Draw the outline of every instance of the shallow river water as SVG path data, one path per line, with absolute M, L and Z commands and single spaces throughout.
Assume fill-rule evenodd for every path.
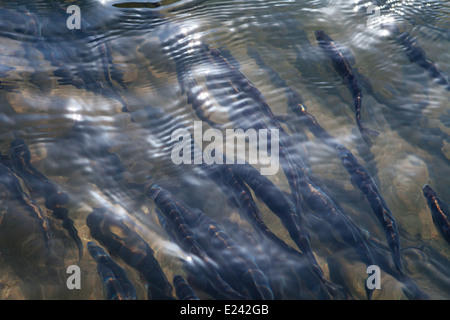
M 87 1 L 0 1 L 0 299 L 99 299 L 122 298 L 153 299 L 180 298 L 174 277 L 181 276 L 200 299 L 368 299 L 382 299 L 450 299 L 450 246 L 435 223 L 422 189 L 428 183 L 443 201 L 450 201 L 450 47 L 450 6 L 448 1 L 354 1 L 336 0 L 288 1 L 192 0 L 151 2 L 110 0 Z M 361 89 L 361 124 L 380 133 L 367 144 L 358 129 L 351 91 L 315 38 L 317 29 L 332 37 Z M 226 167 L 192 160 L 181 142 L 195 141 L 205 154 L 234 156 L 219 145 L 227 145 L 226 132 L 239 130 L 246 161 L 258 154 L 247 177 L 238 170 L 249 166 L 237 162 Z M 344 145 L 371 178 L 373 185 L 359 187 L 336 151 L 335 144 Z M 367 290 L 368 265 L 379 266 L 379 289 Z M 375 186 L 379 191 L 376 201 L 362 192 Z M 262 139 L 267 132 L 268 143 L 270 157 L 264 157 Z M 379 221 L 377 213 L 391 222 L 391 229 Z M 269 161 L 276 170 L 261 176 Z M 381 213 L 370 205 L 376 202 L 388 210 Z M 80 288 L 70 289 L 67 280 L 81 284 Z M 244 137 L 253 129 L 259 140 Z M 125 271 L 125 277 L 112 266 L 112 261 Z M 181 202 L 188 207 L 189 214 L 177 207 Z M 106 250 L 96 256 L 93 245 Z M 166 191 L 177 200 L 162 199 Z M 79 267 L 72 278 L 69 266 Z M 264 183 L 257 188 L 252 182 Z

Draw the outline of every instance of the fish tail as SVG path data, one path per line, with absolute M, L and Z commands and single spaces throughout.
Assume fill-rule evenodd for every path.
M 373 145 L 372 138 L 374 138 L 378 136 L 379 134 L 379 132 L 365 127 L 361 125 L 359 125 L 359 130 L 363 139 L 369 146 L 370 147 Z

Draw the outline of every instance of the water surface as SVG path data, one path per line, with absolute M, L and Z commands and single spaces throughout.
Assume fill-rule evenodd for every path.
M 0 298 L 5 299 L 104 299 L 105 295 L 95 262 L 86 249 L 86 244 L 94 239 L 85 221 L 93 208 L 107 207 L 136 231 L 151 247 L 169 282 L 178 274 L 188 278 L 182 264 L 190 255 L 170 238 L 158 220 L 153 201 L 145 196 L 145 190 L 152 184 L 163 186 L 183 201 L 223 224 L 238 245 L 255 256 L 260 265 L 274 263 L 267 270 L 276 299 L 320 299 L 294 270 L 294 262 L 279 254 L 279 248 L 259 234 L 228 201 L 229 196 L 216 184 L 203 176 L 196 165 L 175 165 L 170 157 L 174 146 L 170 136 L 178 127 L 193 131 L 195 121 L 203 120 L 204 131 L 216 123 L 222 128 L 249 128 L 254 124 L 246 115 L 262 119 L 256 99 L 235 93 L 228 85 L 227 70 L 202 56 L 202 44 L 216 49 L 260 91 L 275 115 L 288 115 L 291 121 L 283 124 L 293 142 L 288 151 L 301 159 L 327 192 L 339 203 L 354 223 L 372 238 L 385 245 L 385 234 L 360 191 L 354 187 L 336 152 L 316 138 L 306 127 L 298 123 L 288 106 L 287 88 L 301 95 L 305 107 L 329 133 L 350 150 L 372 175 L 398 223 L 405 272 L 431 299 L 450 299 L 449 245 L 435 228 L 421 187 L 428 182 L 444 200 L 450 201 L 450 124 L 449 91 L 405 55 L 404 48 L 379 27 L 369 28 L 367 9 L 373 3 L 335 0 L 321 1 L 202 1 L 161 1 L 159 6 L 142 6 L 126 1 L 2 1 L 0 8 L 0 152 L 10 155 L 10 143 L 16 138 L 23 139 L 31 151 L 31 164 L 69 195 L 69 214 L 85 248 L 82 259 L 78 260 L 78 249 L 58 220 L 51 217 L 41 196 L 34 199 L 50 220 L 55 259 L 47 258 L 39 227 L 36 222 L 2 197 L 0 252 Z M 444 74 L 450 74 L 449 5 L 444 1 L 379 1 L 379 15 L 384 21 L 393 22 L 412 35 Z M 311 208 L 303 207 L 306 225 L 311 237 L 311 247 L 326 279 L 338 284 L 354 299 L 365 299 L 366 264 L 337 236 L 336 227 L 316 218 Z M 356 128 L 351 96 L 315 39 L 315 30 L 323 30 L 343 47 L 357 70 L 363 93 L 363 123 L 380 133 L 369 150 Z M 382 270 L 381 289 L 374 292 L 373 299 L 407 299 L 401 282 Z M 280 221 L 263 202 L 256 200 L 266 224 L 278 237 L 297 248 Z M 139 299 L 147 299 L 146 281 L 137 270 L 118 257 L 113 259 L 125 269 L 136 290 Z M 81 267 L 81 291 L 66 288 L 66 267 L 74 264 Z M 81 13 L 81 30 L 68 30 L 66 8 L 72 4 L 79 6 Z M 200 117 L 186 98 L 189 91 L 201 96 L 204 119 Z M 287 194 L 291 192 L 282 169 L 269 179 Z M 193 79 L 194 86 L 183 86 L 183 79 Z M 197 292 L 202 298 L 211 299 L 206 293 Z M 249 233 L 257 243 L 250 242 Z

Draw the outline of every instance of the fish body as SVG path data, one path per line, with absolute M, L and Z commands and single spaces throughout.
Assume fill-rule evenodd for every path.
M 44 197 L 47 209 L 52 210 L 53 216 L 62 221 L 62 226 L 77 245 L 79 253 L 79 259 L 81 259 L 83 252 L 83 246 L 77 230 L 74 225 L 73 220 L 69 218 L 69 210 L 63 207 L 65 205 L 69 202 L 69 198 L 67 194 L 61 191 L 59 187 L 40 172 L 31 164 L 31 155 L 27 145 L 23 139 L 16 139 L 11 142 L 10 151 L 12 159 L 12 163 L 13 167 L 17 173 L 25 182 L 30 191 Z
M 248 289 L 250 296 L 254 299 L 273 299 L 273 295 L 268 280 L 248 252 L 244 253 L 242 248 L 236 244 L 222 228 L 212 219 L 199 210 L 194 212 L 180 202 L 171 202 L 178 207 L 177 211 L 181 215 L 177 217 L 181 220 L 184 215 L 187 215 L 187 221 L 189 221 L 192 227 L 196 227 L 197 232 L 207 239 L 207 244 L 205 250 L 215 261 L 221 261 L 219 267 L 223 266 L 228 270 L 227 274 L 229 278 L 237 277 L 235 278 Z M 157 186 L 153 186 L 150 192 L 152 193 L 165 194 L 166 202 L 174 198 L 168 191 Z M 158 198 L 155 202 L 158 203 Z
M 192 259 L 192 263 L 205 274 L 210 286 L 214 288 L 214 292 L 218 291 L 230 299 L 243 299 L 244 297 L 225 281 L 223 277 L 217 269 L 214 262 L 208 256 L 202 247 L 198 244 L 195 234 L 190 226 L 186 224 L 185 220 L 178 207 L 178 203 L 174 201 L 174 196 L 167 190 L 157 185 L 152 185 L 147 191 L 147 196 L 153 200 L 157 206 L 160 213 L 164 216 L 166 227 L 169 231 L 181 245 L 184 250 L 194 255 L 197 259 Z M 195 266 L 191 265 L 190 270 Z
M 175 275 L 173 279 L 173 282 L 175 289 L 177 297 L 181 300 L 200 300 L 196 293 L 194 291 L 191 287 L 184 279 L 181 275 Z
M 200 223 L 203 229 L 210 237 L 212 250 L 220 255 L 220 259 L 224 265 L 228 267 L 230 271 L 236 278 L 246 289 L 252 299 L 261 300 L 273 300 L 273 293 L 270 286 L 268 278 L 266 276 L 255 262 L 253 257 L 245 250 L 237 245 L 221 227 L 211 219 L 205 215 L 200 216 Z
M 433 221 L 436 227 L 442 235 L 446 241 L 450 244 L 450 211 L 448 210 L 448 206 L 445 205 L 436 192 L 429 184 L 425 184 L 422 189 L 427 202 L 430 209 Z
M 105 251 L 105 250 L 94 243 L 91 240 L 87 245 L 89 252 L 97 263 L 97 269 L 105 287 L 106 297 L 107 300 L 136 300 L 137 298 L 136 292 L 134 287 L 128 278 L 125 270 L 118 265 Z
M 318 43 L 332 63 L 335 70 L 344 82 L 352 96 L 357 126 L 365 142 L 370 146 L 373 144 L 371 138 L 378 136 L 378 132 L 367 128 L 362 125 L 361 119 L 362 99 L 363 97 L 360 85 L 358 81 L 355 73 L 351 65 L 343 53 L 341 49 L 337 46 L 336 42 L 321 30 L 317 30 L 315 33 Z
M 243 215 L 253 226 L 285 251 L 298 256 L 302 256 L 301 253 L 293 248 L 273 233 L 263 220 L 259 209 L 253 198 L 250 190 L 243 182 L 233 171 L 233 165 L 217 165 L 216 170 L 221 180 L 228 186 L 240 208 L 240 211 Z M 305 243 L 309 244 L 309 238 L 305 237 L 303 231 L 295 240 L 297 245 L 307 257 L 309 252 Z M 320 268 L 311 252 L 312 262 L 315 267 Z M 320 269 L 319 274 L 322 274 Z
M 370 205 L 372 210 L 382 226 L 385 232 L 388 245 L 391 251 L 392 257 L 395 265 L 398 270 L 403 273 L 401 258 L 400 238 L 398 233 L 396 220 L 382 196 L 374 180 L 363 166 L 359 164 L 356 158 L 348 149 L 339 144 L 336 148 L 341 158 L 343 165 L 350 174 L 353 185 L 362 191 Z
M 159 300 L 173 300 L 172 287 L 155 257 L 153 251 L 150 247 L 133 229 L 129 227 L 120 219 L 115 216 L 112 212 L 105 208 L 94 208 L 92 212 L 87 216 L 86 221 L 92 236 L 108 249 L 108 251 L 117 255 L 129 265 L 141 273 L 147 282 L 149 293 L 152 299 Z M 121 230 L 119 235 L 113 232 L 115 230 Z

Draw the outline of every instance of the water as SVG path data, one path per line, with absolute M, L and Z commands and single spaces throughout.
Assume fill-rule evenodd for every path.
M 269 279 L 275 299 L 320 299 L 320 295 L 308 281 L 309 263 L 284 255 L 276 244 L 261 236 L 228 201 L 230 195 L 204 176 L 198 165 L 175 165 L 171 158 L 171 135 L 178 127 L 193 131 L 195 122 L 202 116 L 204 131 L 217 122 L 223 129 L 257 127 L 258 120 L 267 118 L 257 108 L 256 100 L 230 87 L 227 69 L 204 57 L 201 44 L 217 49 L 260 91 L 275 115 L 289 115 L 290 121 L 283 124 L 292 142 L 287 151 L 300 158 L 322 188 L 337 201 L 356 226 L 384 245 L 386 241 L 384 231 L 360 191 L 351 184 L 350 177 L 333 149 L 323 143 L 297 121 L 289 107 L 286 87 L 301 95 L 304 105 L 324 129 L 352 152 L 374 178 L 398 225 L 405 272 L 424 293 L 433 299 L 448 299 L 450 295 L 449 270 L 449 245 L 436 229 L 421 189 L 425 183 L 432 185 L 443 200 L 450 201 L 449 92 L 418 65 L 410 62 L 402 47 L 379 28 L 368 28 L 367 2 L 331 1 L 185 1 L 161 1 L 160 6 L 139 8 L 134 4 L 116 1 L 2 1 L 0 12 L 0 92 L 1 105 L 0 148 L 3 155 L 10 155 L 10 144 L 16 137 L 23 139 L 30 149 L 32 165 L 69 195 L 70 200 L 66 207 L 85 249 L 80 261 L 76 245 L 59 220 L 53 217 L 42 196 L 30 193 L 49 221 L 52 234 L 52 255 L 48 255 L 39 224 L 2 191 L 0 255 L 0 298 L 5 299 L 105 299 L 105 293 L 96 263 L 85 247 L 90 240 L 102 245 L 92 234 L 85 220 L 94 208 L 106 207 L 149 245 L 169 282 L 178 274 L 188 279 L 182 261 L 189 260 L 189 254 L 169 237 L 156 216 L 154 202 L 145 195 L 145 190 L 155 183 L 169 190 L 188 205 L 200 209 L 223 226 L 249 258 L 252 254 Z M 377 4 L 382 21 L 394 21 L 418 41 L 428 57 L 446 74 L 450 74 L 449 25 L 450 6 L 444 1 L 396 1 Z M 365 299 L 366 264 L 343 240 L 335 226 L 320 220 L 307 205 L 301 206 L 312 249 L 325 278 L 342 287 L 353 299 Z M 371 149 L 366 146 L 356 127 L 351 95 L 314 39 L 314 30 L 323 30 L 347 50 L 359 74 L 363 89 L 362 122 L 380 133 Z M 374 290 L 373 299 L 407 299 L 403 283 L 382 268 L 380 290 Z M 292 247 L 298 248 L 281 222 L 262 201 L 256 200 L 264 221 L 273 232 Z M 146 278 L 125 260 L 110 252 L 134 285 L 139 299 L 147 299 Z M 81 11 L 81 30 L 68 30 L 66 8 L 71 4 L 78 5 Z M 81 290 L 69 290 L 66 285 L 68 265 L 79 265 L 81 272 Z M 285 193 L 291 190 L 282 169 L 268 178 Z M 186 97 L 190 91 L 201 103 L 197 113 Z M 218 250 L 208 253 L 221 262 Z M 384 256 L 390 259 L 389 249 L 383 248 Z M 120 238 L 121 228 L 111 229 Z M 201 298 L 212 298 L 197 290 Z M 295 267 L 303 264 L 301 272 Z

